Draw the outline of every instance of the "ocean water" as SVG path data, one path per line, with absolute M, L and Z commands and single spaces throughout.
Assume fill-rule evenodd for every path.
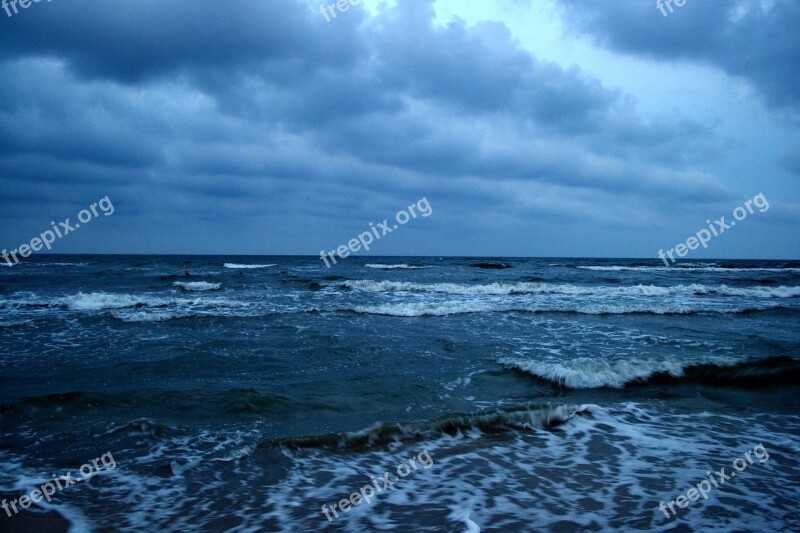
M 75 531 L 748 531 L 800 531 L 800 327 L 800 262 L 742 261 L 685 262 L 668 268 L 656 261 L 612 259 L 350 258 L 331 268 L 310 257 L 45 256 L 0 271 L 0 496 L 13 499 L 110 451 L 117 465 L 65 489 L 35 508 L 59 513 Z M 705 480 L 758 446 L 766 452 L 707 494 L 667 517 L 659 508 Z M 376 494 L 345 511 L 339 502 L 371 483 Z M 0 511 L 0 531 L 15 531 L 24 518 Z M 387 472 L 395 483 L 385 488 L 377 481 Z

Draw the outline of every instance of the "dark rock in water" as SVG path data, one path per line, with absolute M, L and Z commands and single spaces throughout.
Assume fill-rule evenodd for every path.
M 753 280 L 756 284 L 763 285 L 778 285 L 781 283 L 779 280 L 771 278 L 767 278 L 765 279 L 757 280 Z
M 127 271 L 117 270 L 106 270 L 102 271 L 98 271 L 93 274 L 96 276 L 120 276 L 127 275 Z
M 310 278 L 289 277 L 291 278 L 282 279 L 281 282 L 288 284 L 295 284 L 302 285 L 313 291 L 317 291 L 323 289 L 323 287 L 321 284 Z
M 511 266 L 506 264 L 500 263 L 476 263 L 470 265 L 471 267 L 485 269 L 496 269 L 496 270 L 512 268 Z
M 444 351 L 450 353 L 455 353 L 457 350 L 457 346 L 455 342 L 449 340 L 443 339 L 437 339 L 437 343 L 441 346 Z

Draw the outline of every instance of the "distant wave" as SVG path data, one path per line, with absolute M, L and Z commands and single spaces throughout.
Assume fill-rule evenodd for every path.
M 62 267 L 67 266 L 76 266 L 83 267 L 88 266 L 88 263 L 81 263 L 59 262 L 21 262 L 12 266 L 23 266 L 29 268 L 39 267 L 56 266 Z M 0 260 L 0 265 L 4 265 L 10 267 L 7 261 Z
M 172 285 L 177 286 L 189 291 L 203 291 L 216 290 L 221 287 L 221 283 L 214 283 L 204 282 L 176 282 Z
M 181 319 L 199 317 L 224 317 L 249 316 L 253 314 L 249 304 L 228 299 L 216 297 L 218 298 L 200 298 L 196 299 L 178 298 L 166 302 L 158 301 L 150 303 L 146 306 L 138 306 L 134 308 L 111 310 L 111 316 L 124 322 L 158 322 L 176 319 Z
M 273 267 L 278 265 L 275 264 L 243 264 L 229 263 L 225 263 L 223 268 L 234 269 L 259 269 Z
M 61 298 L 56 302 L 73 310 L 84 311 L 96 311 L 127 308 L 132 307 L 141 307 L 157 305 L 167 305 L 167 300 L 160 298 L 122 294 L 101 293 L 81 293 Z
M 199 315 L 186 311 L 154 310 L 143 310 L 129 311 L 115 311 L 111 313 L 111 316 L 123 322 L 133 323 L 148 322 L 163 322 L 175 319 L 181 319 L 190 318 Z
M 71 310 L 89 312 L 110 312 L 112 317 L 127 322 L 154 322 L 180 318 L 207 316 L 243 316 L 250 305 L 225 298 L 214 297 L 178 298 L 147 295 L 114 294 L 108 293 L 77 293 L 79 294 L 59 298 L 50 304 L 44 303 L 45 307 L 52 305 L 65 306 Z
M 215 305 L 244 306 L 244 303 L 222 298 L 181 298 L 163 297 L 148 295 L 113 294 L 109 293 L 79 293 L 75 295 L 60 298 L 56 302 L 75 310 L 109 310 L 132 307 L 141 308 L 165 307 L 170 305 L 201 306 Z
M 730 267 L 704 266 L 694 266 L 699 264 L 690 264 L 693 266 L 680 266 L 677 264 L 669 267 L 663 266 L 623 266 L 619 265 L 601 266 L 577 266 L 578 269 L 597 271 L 664 271 L 683 272 L 690 271 L 713 272 L 771 272 L 800 273 L 800 268 L 787 267 L 785 268 L 772 268 L 760 267 L 746 268 Z
M 213 410 L 220 416 L 226 415 L 284 413 L 295 405 L 289 398 L 249 389 L 236 388 L 223 390 L 146 388 L 111 392 L 80 391 L 23 397 L 12 401 L 0 402 L 0 414 L 14 412 L 23 416 L 31 407 L 41 411 L 60 412 L 80 416 L 87 410 L 94 410 L 140 408 L 145 406 L 149 408 L 166 405 L 194 406 L 198 411 L 202 410 L 206 414 Z M 141 428 L 141 420 L 126 425 Z M 110 429 L 111 433 L 117 432 L 119 428 Z
M 417 302 L 356 306 L 348 310 L 357 313 L 401 317 L 445 316 L 451 315 L 494 312 L 549 313 L 567 313 L 597 315 L 638 314 L 669 315 L 687 315 L 705 313 L 724 314 L 739 314 L 760 311 L 788 309 L 777 302 L 725 307 L 699 303 L 631 303 L 623 304 L 587 303 L 583 302 L 542 304 L 513 304 L 498 302 L 476 301 L 445 301 L 443 302 Z
M 434 268 L 431 266 L 419 266 L 404 264 L 365 264 L 364 266 L 365 268 L 378 269 L 388 270 L 399 269 L 417 269 Z
M 49 310 L 51 314 L 61 314 L 64 309 L 71 311 L 97 315 L 104 314 L 125 322 L 159 322 L 178 319 L 209 317 L 249 317 L 312 312 L 313 310 L 297 305 L 284 305 L 266 302 L 238 301 L 226 293 L 228 297 L 216 296 L 201 293 L 179 297 L 162 293 L 156 294 L 141 294 L 107 293 L 101 292 L 85 293 L 80 292 L 73 295 L 50 298 L 42 298 L 30 293 L 22 294 L 13 299 L 4 299 L 0 297 L 0 310 L 7 309 L 13 312 L 35 309 Z M 334 312 L 338 309 L 327 309 Z
M 30 266 L 88 266 L 88 263 L 84 263 L 58 262 L 54 262 L 52 263 L 31 263 Z
M 474 264 L 470 264 L 471 267 L 476 268 L 492 270 L 498 270 L 509 269 L 513 267 L 507 264 L 501 263 L 476 263 Z
M 354 313 L 402 317 L 444 316 L 460 314 L 500 311 L 494 306 L 484 303 L 452 302 L 435 303 L 419 302 L 416 303 L 386 304 L 381 305 L 361 306 L 355 306 L 352 310 Z
M 412 292 L 439 293 L 459 295 L 491 295 L 542 294 L 624 296 L 713 295 L 761 298 L 791 298 L 800 296 L 800 286 L 758 287 L 740 288 L 723 285 L 715 287 L 698 284 L 663 287 L 651 285 L 640 285 L 620 287 L 598 286 L 580 286 L 576 285 L 523 282 L 497 283 L 472 285 L 448 283 L 435 283 L 425 284 L 409 282 L 356 280 L 342 282 L 341 287 L 368 292 Z
M 744 357 L 724 359 L 719 357 L 709 357 L 698 361 L 656 360 L 624 360 L 610 361 L 588 358 L 581 358 L 559 362 L 530 360 L 515 358 L 502 358 L 497 361 L 507 368 L 518 370 L 555 384 L 572 389 L 623 388 L 634 384 L 657 383 L 671 383 L 685 381 L 722 386 L 734 385 L 744 387 L 769 387 L 780 384 L 800 384 L 800 361 L 787 357 L 774 357 L 758 360 L 748 360 Z
M 181 296 L 169 292 L 132 294 L 96 292 L 50 297 L 40 297 L 32 293 L 18 293 L 12 298 L 0 298 L 0 308 L 15 313 L 38 309 L 52 310 L 46 316 L 64 309 L 77 312 L 100 314 L 105 313 L 124 322 L 148 322 L 197 317 L 245 317 L 314 312 L 335 313 L 339 312 L 404 317 L 444 316 L 480 313 L 565 313 L 598 315 L 633 314 L 685 315 L 707 313 L 726 315 L 784 309 L 795 313 L 800 307 L 796 298 L 800 297 L 800 287 L 764 286 L 739 288 L 723 286 L 683 285 L 672 287 L 639 286 L 623 287 L 600 286 L 596 287 L 520 282 L 477 285 L 431 284 L 361 280 L 336 282 L 336 286 L 358 291 L 419 293 L 400 300 L 383 298 L 375 303 L 353 294 L 352 301 L 319 301 L 259 299 L 240 300 L 231 292 L 212 294 L 207 291 L 220 290 L 222 283 L 173 281 L 173 285 L 187 292 Z M 321 290 L 325 286 L 311 281 L 308 286 L 312 291 Z M 16 317 L 12 321 L 14 326 L 19 321 Z

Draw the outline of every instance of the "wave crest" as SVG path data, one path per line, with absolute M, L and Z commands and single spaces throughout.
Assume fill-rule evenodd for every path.
M 566 422 L 576 415 L 587 411 L 586 406 L 568 405 L 548 406 L 532 408 L 528 407 L 509 410 L 502 410 L 472 414 L 454 414 L 430 421 L 418 423 L 391 423 L 381 422 L 360 431 L 324 434 L 305 437 L 284 438 L 271 440 L 264 443 L 267 447 L 282 446 L 293 448 L 330 448 L 337 449 L 368 448 L 408 439 L 434 439 L 445 434 L 452 435 L 473 430 L 477 430 L 487 433 L 500 432 L 512 429 L 551 429 Z
M 781 384 L 800 384 L 800 361 L 786 356 L 781 356 L 748 361 L 745 357 L 724 359 L 711 357 L 698 361 L 652 360 L 624 360 L 610 361 L 587 358 L 580 358 L 559 362 L 526 360 L 515 358 L 502 358 L 497 361 L 506 368 L 517 370 L 560 386 L 573 389 L 622 388 L 636 384 L 659 383 L 672 383 L 685 381 L 717 386 L 770 387 Z
M 273 267 L 278 265 L 275 264 L 243 264 L 229 263 L 225 263 L 223 268 L 234 269 L 260 269 Z
M 739 288 L 722 285 L 716 287 L 697 284 L 661 287 L 652 285 L 640 285 L 620 287 L 600 286 L 590 286 L 525 282 L 501 282 L 473 285 L 450 283 L 420 283 L 391 281 L 354 280 L 341 283 L 341 287 L 366 292 L 411 292 L 438 293 L 460 295 L 503 295 L 526 294 L 556 294 L 580 296 L 587 295 L 618 296 L 688 296 L 705 295 L 738 296 L 761 298 L 791 298 L 800 296 L 800 286 L 756 287 Z
M 387 270 L 400 269 L 406 269 L 413 270 L 417 269 L 434 268 L 431 266 L 419 266 L 404 264 L 365 264 L 364 267 L 366 268 Z
M 596 271 L 607 271 L 611 272 L 620 271 L 663 271 L 684 272 L 689 271 L 694 272 L 698 271 L 703 272 L 774 272 L 791 273 L 795 274 L 800 273 L 800 268 L 788 267 L 781 268 L 777 267 L 754 267 L 750 268 L 738 267 L 730 267 L 708 266 L 697 264 L 686 265 L 662 266 L 625 266 L 621 265 L 593 266 L 582 265 L 575 267 L 578 269 Z
M 343 310 L 357 313 L 409 318 L 414 317 L 437 316 L 494 312 L 501 313 L 568 313 L 594 315 L 646 314 L 655 315 L 690 315 L 704 313 L 712 313 L 726 315 L 775 310 L 791 309 L 776 303 L 731 307 L 721 307 L 712 305 L 672 303 L 661 303 L 655 302 L 651 304 L 623 303 L 614 304 L 577 302 L 571 303 L 533 304 L 527 305 L 480 301 L 448 301 L 444 302 L 424 302 L 402 303 L 357 306 Z
M 222 283 L 211 283 L 202 281 L 200 282 L 175 282 L 173 285 L 189 291 L 204 291 L 215 290 L 220 289 Z

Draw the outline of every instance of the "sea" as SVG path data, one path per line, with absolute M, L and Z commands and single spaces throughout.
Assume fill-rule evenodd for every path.
M 350 257 L 329 268 L 317 257 L 37 255 L 15 266 L 0 265 L 0 497 L 17 501 L 18 513 L 0 510 L 0 531 L 165 531 L 306 532 L 315 531 L 482 532 L 673 531 L 800 531 L 800 261 L 684 261 L 668 267 L 658 260 L 549 258 Z M 19 498 L 69 472 L 76 481 L 22 510 Z M 112 454 L 115 466 L 93 468 L 91 460 Z

